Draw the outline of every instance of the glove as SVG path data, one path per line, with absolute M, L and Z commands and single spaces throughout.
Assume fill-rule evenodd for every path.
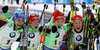
M 81 43 L 79 46 L 82 48 L 87 48 L 86 44 L 85 43 Z
M 49 28 L 45 28 L 48 29 L 46 31 L 49 35 L 51 30 Z M 39 29 L 40 32 L 42 32 L 42 30 L 43 26 L 42 25 Z M 44 30 L 45 32 L 45 29 Z
M 42 30 L 43 26 L 42 25 L 39 29 L 40 32 L 42 32 Z
M 8 10 L 8 6 L 4 6 L 2 9 L 3 13 L 6 13 Z
M 86 44 L 84 43 L 82 43 L 78 45 L 74 50 L 78 50 L 82 48 L 87 48 Z
M 45 28 L 48 29 L 46 31 L 49 35 L 51 31 L 49 28 Z
M 54 34 L 57 30 L 57 27 L 56 26 L 52 26 L 52 31 Z

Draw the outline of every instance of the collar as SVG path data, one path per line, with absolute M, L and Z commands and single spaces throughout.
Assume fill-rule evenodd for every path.
M 52 27 L 54 25 L 53 20 L 53 16 L 50 21 L 50 26 Z M 58 31 L 62 29 L 61 28 L 63 27 L 63 24 L 62 27 L 60 28 L 57 28 Z
M 32 29 L 31 26 L 28 26 L 28 29 L 32 32 L 38 32 L 39 29 L 39 25 L 37 29 L 37 30 Z
M 14 30 L 14 23 L 13 18 L 12 16 L 9 20 L 9 27 L 13 29 Z M 16 30 L 15 31 L 19 32 L 23 32 L 23 28 L 21 27 L 20 29 Z

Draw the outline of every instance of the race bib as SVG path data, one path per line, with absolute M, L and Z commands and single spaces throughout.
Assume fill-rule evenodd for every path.
M 11 39 L 4 36 L 1 41 L 1 42 L 7 46 L 11 46 L 12 44 L 13 42 L 14 44 L 14 40 Z

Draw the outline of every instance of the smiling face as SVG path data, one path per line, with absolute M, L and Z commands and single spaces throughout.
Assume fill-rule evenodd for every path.
M 82 28 L 82 21 L 80 20 L 75 20 L 73 23 L 74 27 L 77 32 L 80 32 Z
M 37 20 L 38 21 L 34 21 L 29 24 L 31 27 L 32 28 L 35 30 L 37 30 L 37 29 L 39 25 L 39 21 Z
M 24 21 L 24 19 L 20 18 L 16 19 L 15 18 L 14 22 L 16 26 L 18 29 L 21 28 L 22 25 Z
M 61 28 L 61 27 L 64 23 L 64 21 L 62 20 L 58 20 L 54 22 L 54 24 L 57 28 Z

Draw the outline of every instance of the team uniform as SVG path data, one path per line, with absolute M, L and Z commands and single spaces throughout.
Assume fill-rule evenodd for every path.
M 61 50 L 61 46 L 63 38 L 63 36 L 66 34 L 64 33 L 68 31 L 67 24 L 62 24 L 64 25 L 60 28 L 61 29 L 57 28 L 57 32 L 53 33 L 52 31 L 49 35 L 48 33 L 48 36 L 45 37 L 45 42 L 44 43 L 43 50 Z M 53 22 L 57 20 L 53 20 L 55 19 L 53 17 L 50 22 L 49 24 L 48 22 L 47 26 L 46 24 L 47 28 L 51 29 L 54 24 Z M 61 13 L 62 14 L 58 9 L 57 12 L 56 10 L 54 14 L 58 15 L 56 18 L 58 17 L 57 21 L 58 20 L 61 18 L 63 19 L 63 16 L 62 18 L 63 15 L 60 15 L 56 13 Z
M 31 28 L 29 28 L 28 35 L 28 50 L 37 50 L 40 40 L 40 32 L 38 30 L 34 30 Z
M 37 29 L 38 30 L 35 30 L 29 25 L 28 28 L 28 43 L 27 50 L 37 50 L 38 47 L 40 42 L 40 38 L 39 25 Z M 28 18 L 28 23 L 30 24 L 34 21 L 36 20 L 40 21 L 39 16 L 37 14 L 33 13 L 31 13 L 29 19 Z M 19 45 L 22 46 L 24 45 L 20 42 Z M 22 50 L 20 49 L 16 48 L 18 49 L 16 50 Z M 22 38 L 21 41 L 22 40 L 23 40 Z M 25 40 L 26 39 L 24 39 L 24 40 Z M 22 42 L 23 42 L 24 41 L 22 41 Z
M 20 18 L 24 19 L 24 15 L 16 12 L 13 17 L 10 18 L 8 12 L 4 13 L 3 14 L 5 19 L 8 19 L 9 22 L 8 22 L 0 28 L 0 50 L 11 50 L 11 48 L 10 48 L 13 43 L 19 39 L 20 35 L 23 31 L 23 28 L 22 27 L 18 29 L 15 29 L 15 27 L 14 20 L 18 18 Z
M 74 32 L 72 32 L 72 30 L 70 30 L 67 32 L 67 50 L 73 49 L 74 48 L 74 49 L 81 50 L 83 49 L 83 50 L 87 50 L 87 45 L 88 45 L 88 38 L 87 37 L 84 37 L 84 33 L 85 31 L 84 31 L 84 26 L 82 25 L 82 28 L 80 29 L 79 23 L 80 23 L 85 21 L 82 20 L 82 17 L 80 15 L 76 15 L 73 17 L 73 23 L 75 20 L 78 20 L 78 22 L 75 22 L 75 24 L 73 24 L 74 25 L 74 27 L 77 26 L 79 30 L 80 29 L 80 31 L 78 32 L 76 31 L 76 29 L 74 28 Z M 82 45 L 81 47 L 86 46 L 85 48 L 81 48 L 81 49 L 79 48 L 79 45 Z M 78 23 L 77 25 L 75 25 L 76 23 Z M 83 18 L 83 19 L 85 19 Z M 82 21 L 80 22 L 80 21 Z M 71 47 L 71 46 L 73 46 Z M 78 22 L 79 22 L 79 23 Z M 71 32 L 70 31 L 71 31 Z M 77 49 L 78 48 L 78 49 Z

